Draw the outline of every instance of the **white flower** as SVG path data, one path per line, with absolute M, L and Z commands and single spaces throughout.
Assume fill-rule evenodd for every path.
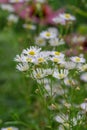
M 70 86 L 76 85 L 78 83 L 76 81 L 71 78 L 66 77 L 64 80 L 65 85 Z
M 48 31 L 49 32 L 54 33 L 56 36 L 57 38 L 58 34 L 58 29 L 54 27 L 51 27 L 47 29 Z
M 61 69 L 60 71 L 54 71 L 53 77 L 60 79 L 62 79 L 66 78 L 69 72 L 67 71 L 69 70 L 63 69 L 65 70 Z
M 87 64 L 82 65 L 81 63 L 78 67 L 78 69 L 80 72 L 85 71 L 87 70 Z
M 75 43 L 83 43 L 84 42 L 86 38 L 83 36 L 75 36 L 72 38 L 72 42 Z
M 54 56 L 51 58 L 49 59 L 55 63 L 62 64 L 64 64 L 65 61 L 63 60 L 65 59 L 60 57 Z
M 1 130 L 18 130 L 18 128 L 14 127 L 8 127 L 4 128 L 1 128 Z
M 29 65 L 26 63 L 21 63 L 23 64 L 19 63 L 16 67 L 16 69 L 18 69 L 20 71 L 27 71 L 29 69 Z
M 35 44 L 37 44 L 39 46 L 45 46 L 46 44 L 46 43 L 45 39 L 39 36 L 40 37 L 36 37 L 35 40 Z
M 14 61 L 19 62 L 25 62 L 26 58 L 23 54 L 19 55 L 16 55 L 16 58 L 15 56 Z
M 66 13 L 62 13 L 64 14 L 60 14 L 60 17 L 64 19 L 64 20 L 68 20 L 72 21 L 76 20 L 76 18 L 70 14 Z
M 67 61 L 65 62 L 64 62 L 63 66 L 67 69 L 69 70 L 77 68 L 76 67 L 76 63 L 71 61 Z
M 86 72 L 84 73 L 80 76 L 80 79 L 85 82 L 87 82 L 87 72 Z
M 40 33 L 40 37 L 47 39 L 55 38 L 56 36 L 56 34 L 52 32 L 48 31 L 44 31 Z
M 85 58 L 76 56 L 74 56 L 70 58 L 71 60 L 72 61 L 76 63 L 84 63 L 86 61 Z
M 57 46 L 61 45 L 65 43 L 63 39 L 55 38 L 54 39 L 50 39 L 49 42 L 51 46 Z
M 54 119 L 58 122 L 62 124 L 65 122 L 68 122 L 68 116 L 63 114 L 64 115 L 59 115 L 55 116 L 55 118 Z
M 36 64 L 45 63 L 46 61 L 46 57 L 43 55 L 38 55 L 35 59 L 34 63 Z
M 45 71 L 43 70 L 45 69 L 35 69 L 37 70 L 33 70 L 33 72 L 31 76 L 35 78 L 36 79 L 41 79 L 46 77 L 47 75 Z
M 37 56 L 40 52 L 41 48 L 39 48 L 31 46 L 32 47 L 25 49 L 27 50 L 24 49 L 22 53 L 25 54 L 27 54 L 29 56 L 33 56 L 31 57 Z
M 53 22 L 56 24 L 66 25 L 65 24 L 65 20 L 59 16 L 57 16 L 53 18 Z
M 87 102 L 85 102 L 80 105 L 81 109 L 85 111 L 86 113 L 87 111 Z
M 23 24 L 23 27 L 27 29 L 34 30 L 36 30 L 36 26 L 32 24 Z
M 7 20 L 15 23 L 18 21 L 18 17 L 16 15 L 12 14 L 10 14 L 7 18 Z
M 52 55 L 55 56 L 62 58 L 64 58 L 64 54 L 60 52 L 56 51 L 52 51 Z
M 8 4 L 1 4 L 0 7 L 1 9 L 6 10 L 10 12 L 14 12 L 14 7 L 13 9 L 12 5 Z

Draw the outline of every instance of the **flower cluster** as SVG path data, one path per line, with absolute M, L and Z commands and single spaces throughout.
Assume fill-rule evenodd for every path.
M 59 34 L 58 29 L 54 27 L 51 27 L 46 30 L 41 32 L 39 36 L 35 37 L 35 44 L 39 46 L 45 46 L 47 44 L 51 46 L 55 46 L 53 47 L 58 46 L 65 44 L 64 39 L 63 38 L 59 38 Z
M 78 56 L 68 57 L 70 58 L 65 57 L 65 56 L 62 52 L 54 51 L 41 51 L 41 48 L 36 47 L 32 46 L 31 47 L 23 50 L 21 54 L 22 55 L 17 55 L 14 60 L 18 62 L 19 63 L 16 68 L 20 71 L 27 72 L 28 75 L 33 78 L 37 80 L 40 79 L 47 78 L 45 77 L 51 76 L 58 79 L 65 79 L 69 75 L 70 77 L 70 74 L 73 70 L 73 76 L 75 72 L 81 72 L 82 68 L 82 67 L 86 65 L 86 61 L 84 57 Z

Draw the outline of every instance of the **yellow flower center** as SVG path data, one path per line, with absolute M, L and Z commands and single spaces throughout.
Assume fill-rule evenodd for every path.
M 80 58 L 78 56 L 76 59 L 77 62 L 80 62 Z
M 27 62 L 32 62 L 32 58 L 27 58 L 27 60 L 26 58 Z
M 37 78 L 41 78 L 41 74 L 39 72 L 36 76 Z
M 38 58 L 38 62 L 44 62 L 44 58 Z
M 60 52 L 54 52 L 56 53 L 54 54 L 59 56 L 60 54 Z
M 39 39 L 38 41 L 40 45 L 41 44 L 43 43 L 43 39 Z
M 35 55 L 35 51 L 31 50 L 30 52 L 29 50 L 29 54 L 33 56 Z
M 61 61 L 57 58 L 54 58 L 53 60 L 54 62 L 58 62 Z
M 50 32 L 47 32 L 46 35 L 48 37 L 52 36 L 51 35 Z
M 64 78 L 64 76 L 66 75 L 62 74 L 57 75 L 61 78 L 60 79 Z
M 71 15 L 69 14 L 65 14 L 65 18 L 70 18 Z
M 7 127 L 7 130 L 11 130 L 13 129 L 9 127 L 8 129 Z

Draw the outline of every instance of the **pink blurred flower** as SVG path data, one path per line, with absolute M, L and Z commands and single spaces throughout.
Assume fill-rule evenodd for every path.
M 8 0 L 0 0 L 0 3 L 5 4 L 3 3 L 8 3 Z
M 23 4 L 21 3 L 17 3 L 19 4 L 14 4 L 14 8 L 16 13 L 22 18 L 24 19 L 28 19 L 34 22 L 42 24 L 54 24 L 53 19 L 55 17 L 59 15 L 59 14 L 64 12 L 64 9 L 56 10 L 58 11 L 53 11 L 52 9 L 47 3 L 38 5 L 37 3 L 34 3 L 30 5 Z

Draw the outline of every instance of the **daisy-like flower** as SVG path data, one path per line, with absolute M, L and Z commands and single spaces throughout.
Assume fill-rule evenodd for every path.
M 25 62 L 26 58 L 23 54 L 19 55 L 16 55 L 16 58 L 15 56 L 14 61 L 19 62 Z
M 78 69 L 81 73 L 83 71 L 87 71 L 87 64 L 82 65 L 82 64 L 78 66 Z
M 85 103 L 84 101 L 80 106 L 83 111 L 87 112 L 87 99 L 85 99 Z
M 47 39 L 51 39 L 56 37 L 56 34 L 52 32 L 48 31 L 44 31 L 40 33 L 40 37 Z
M 36 30 L 36 26 L 32 24 L 23 24 L 23 28 L 31 30 Z
M 57 38 L 58 34 L 58 29 L 54 27 L 51 27 L 47 29 L 48 31 L 54 33 L 56 36 Z
M 38 55 L 40 52 L 41 48 L 39 48 L 31 46 L 32 47 L 25 49 L 27 50 L 24 49 L 22 53 L 27 55 L 30 56 L 34 57 Z
M 3 11 L 4 10 L 11 12 L 14 12 L 14 9 L 12 5 L 8 4 L 1 4 L 0 7 Z
M 75 16 L 70 15 L 72 14 L 66 13 L 62 13 L 64 14 L 60 14 L 60 17 L 65 20 L 69 21 L 73 21 L 76 20 Z
M 46 71 L 43 70 L 45 69 L 35 69 L 37 70 L 33 70 L 32 77 L 34 77 L 36 80 L 44 78 L 47 76 Z
M 66 78 L 69 72 L 68 70 L 64 69 L 65 70 L 61 69 L 60 71 L 54 71 L 53 76 L 54 77 L 59 79 L 63 79 Z
M 17 23 L 18 21 L 18 17 L 16 15 L 12 14 L 10 14 L 7 18 L 8 21 L 10 22 Z
M 55 116 L 55 118 L 54 119 L 58 122 L 62 124 L 65 122 L 68 122 L 68 115 L 66 115 L 62 114 L 64 115 L 59 115 Z
M 55 56 L 59 57 L 64 58 L 64 54 L 60 52 L 56 51 L 52 51 L 52 55 Z
M 55 38 L 54 39 L 50 39 L 49 42 L 51 46 L 57 46 L 65 44 L 65 43 L 63 39 Z
M 52 19 L 55 24 L 58 24 L 65 25 L 65 20 L 64 19 L 59 16 L 61 15 L 57 16 Z
M 75 85 L 78 83 L 76 81 L 71 78 L 68 78 L 68 77 L 64 79 L 65 86 L 66 85 L 68 86 Z
M 74 36 L 72 39 L 72 43 L 83 43 L 86 39 L 86 37 L 82 36 Z
M 84 73 L 80 76 L 80 79 L 85 82 L 87 82 L 87 72 L 86 72 Z
M 76 63 L 71 61 L 67 61 L 65 62 L 64 62 L 63 66 L 67 69 L 69 70 L 77 68 L 76 67 Z
M 46 44 L 46 43 L 45 39 L 39 36 L 40 37 L 36 37 L 35 40 L 35 44 L 39 46 L 45 46 Z
M 34 61 L 35 64 L 45 63 L 46 62 L 46 58 L 45 55 L 40 55 L 42 54 L 38 55 L 35 59 L 35 63 Z
M 29 69 L 29 65 L 26 63 L 21 63 L 23 64 L 19 63 L 16 67 L 16 69 L 18 69 L 20 71 L 27 71 Z
M 1 130 L 18 130 L 18 128 L 14 127 L 8 127 L 4 128 L 1 128 Z
M 65 60 L 64 62 L 64 58 L 56 57 L 58 56 L 52 56 L 54 57 L 50 58 L 51 61 L 55 63 L 62 64 L 64 64 Z
M 76 56 L 74 56 L 70 58 L 71 60 L 72 61 L 76 63 L 85 63 L 86 59 L 85 61 L 85 58 Z

